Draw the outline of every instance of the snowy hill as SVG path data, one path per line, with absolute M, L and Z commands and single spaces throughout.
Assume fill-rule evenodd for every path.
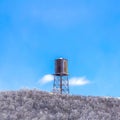
M 0 92 L 0 120 L 120 120 L 120 99 L 114 98 L 106 98 L 86 96 L 77 96 L 59 95 L 45 92 L 34 90 L 21 90 L 19 91 L 10 91 Z

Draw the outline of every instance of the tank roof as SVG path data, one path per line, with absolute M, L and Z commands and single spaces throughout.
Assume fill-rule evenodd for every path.
M 59 58 L 55 59 L 57 60 L 61 60 L 59 59 L 63 60 L 67 60 L 67 59 L 61 57 Z

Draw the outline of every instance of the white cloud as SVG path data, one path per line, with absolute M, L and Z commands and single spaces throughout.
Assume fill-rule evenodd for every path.
M 43 84 L 49 83 L 50 82 L 54 80 L 54 76 L 50 74 L 47 74 L 45 75 L 41 78 L 39 82 Z
M 85 85 L 91 82 L 85 78 L 87 77 L 74 77 L 70 79 L 69 80 L 69 84 L 72 86 L 80 86 Z
M 85 78 L 87 77 L 74 77 L 69 79 L 69 84 L 72 86 L 80 86 L 85 85 L 91 82 L 87 79 Z M 50 74 L 47 74 L 45 75 L 40 79 L 39 83 L 46 84 L 53 81 L 54 80 L 54 76 Z

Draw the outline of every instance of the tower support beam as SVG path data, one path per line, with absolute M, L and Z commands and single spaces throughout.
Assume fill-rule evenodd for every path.
M 61 94 L 69 94 L 69 85 L 68 76 L 58 76 L 54 75 L 54 79 L 53 88 L 53 92 Z

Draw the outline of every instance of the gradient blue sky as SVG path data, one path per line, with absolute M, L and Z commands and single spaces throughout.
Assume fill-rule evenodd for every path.
M 54 73 L 54 59 L 61 57 L 67 58 L 69 61 L 69 72 L 70 74 L 69 79 L 74 77 L 79 78 L 85 77 L 89 82 L 89 84 L 73 86 L 70 86 L 70 90 L 71 94 L 89 95 L 102 96 L 120 96 L 120 44 L 120 1 L 118 0 L 55 0 L 11 0 L 0 0 L 0 90 L 17 90 L 25 87 L 32 88 L 37 88 L 43 90 L 51 91 L 52 87 L 52 82 L 45 84 L 40 84 L 40 81 L 43 76 L 47 74 Z

